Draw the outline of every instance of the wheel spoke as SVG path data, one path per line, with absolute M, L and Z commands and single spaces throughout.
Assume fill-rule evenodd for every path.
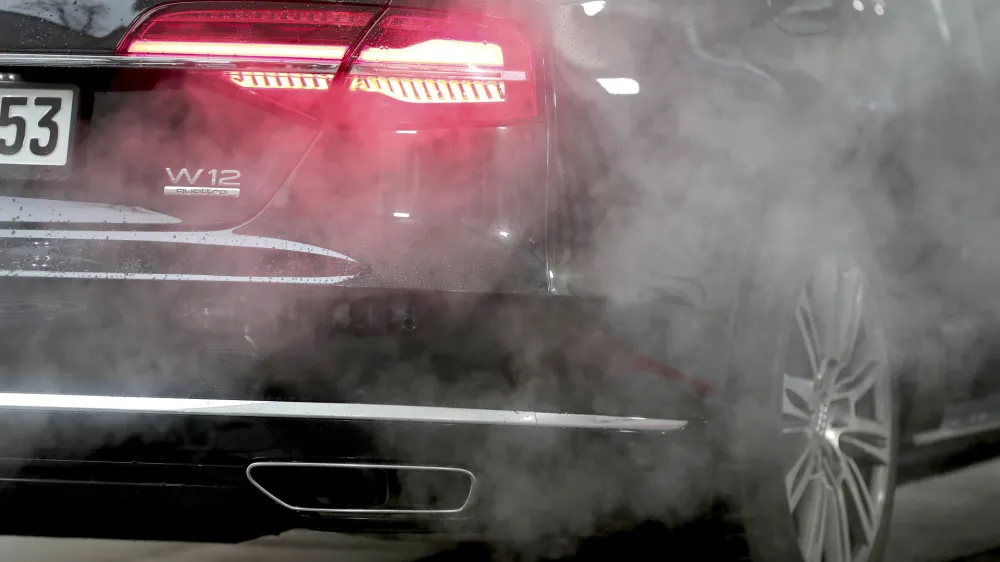
M 807 489 L 816 479 L 817 474 L 816 457 L 812 443 L 808 443 L 804 448 L 792 467 L 786 474 L 785 481 L 787 495 L 790 511 L 795 511 Z
M 846 500 L 842 489 L 838 489 L 832 491 L 833 496 L 829 502 L 827 530 L 826 535 L 827 539 L 826 544 L 824 562 L 851 562 L 852 554 L 849 520 L 847 511 Z
M 842 455 L 842 460 L 845 466 L 843 474 L 843 482 L 851 497 L 854 510 L 865 536 L 866 543 L 870 544 L 875 532 L 875 514 L 876 499 L 872 497 L 867 481 L 854 459 L 846 455 Z M 845 509 L 847 504 L 845 501 Z
M 813 394 L 815 383 L 810 380 L 785 374 L 784 377 L 784 384 L 782 396 L 782 411 L 784 415 L 798 421 L 803 421 L 807 422 L 810 418 L 809 410 L 813 399 Z
M 833 390 L 833 397 L 842 398 L 847 398 L 853 402 L 855 402 L 865 395 L 872 387 L 881 374 L 879 370 L 881 363 L 875 359 L 868 359 L 862 363 L 855 369 L 845 376 L 840 376 L 834 385 Z
M 858 417 L 853 415 L 845 427 L 841 429 L 838 445 L 846 457 L 857 458 L 867 460 L 869 464 L 888 465 L 890 458 L 890 429 L 885 425 L 878 422 Z
M 836 334 L 838 339 L 835 350 L 837 357 L 842 364 L 847 364 L 851 359 L 859 335 L 865 295 L 864 291 L 863 278 L 855 268 L 840 274 L 838 278 L 838 307 L 836 312 L 837 324 Z
M 807 291 L 803 291 L 800 296 L 795 316 L 796 321 L 809 361 L 813 376 L 819 372 L 820 366 L 822 347 L 815 314 Z
M 829 491 L 821 480 L 813 479 L 811 487 L 812 489 L 808 495 L 808 502 L 800 524 L 800 545 L 806 562 L 821 562 L 823 554 L 825 526 L 827 519 L 827 504 L 830 495 Z

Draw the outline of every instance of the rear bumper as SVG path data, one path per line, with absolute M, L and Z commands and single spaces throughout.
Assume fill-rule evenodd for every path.
M 553 413 L 361 404 L 336 404 L 0 394 L 0 431 L 20 437 L 0 444 L 0 493 L 12 509 L 0 512 L 0 533 L 176 540 L 238 541 L 295 528 L 363 532 L 418 532 L 522 538 L 549 533 L 589 533 L 601 522 L 621 517 L 655 517 L 710 500 L 714 482 L 704 471 L 715 464 L 704 422 Z M 472 475 L 475 490 L 461 508 L 438 512 L 380 512 L 291 509 L 248 478 L 248 468 L 262 463 L 293 466 L 304 463 L 379 466 L 440 467 Z
M 694 378 L 717 371 L 697 360 L 708 351 L 701 336 L 716 316 L 695 322 L 693 313 L 672 315 L 668 339 L 679 350 L 677 363 L 661 364 L 633 351 L 631 331 L 608 331 L 610 313 L 603 303 L 572 298 L 442 293 L 397 293 L 359 289 L 222 286 L 218 283 L 86 282 L 7 280 L 41 305 L 54 299 L 82 305 L 68 310 L 22 305 L 27 312 L 1 327 L 4 338 L 0 393 L 0 434 L 17 437 L 0 441 L 0 533 L 217 541 L 240 540 L 293 528 L 486 535 L 527 539 L 539 533 L 589 533 L 603 521 L 691 512 L 719 491 L 717 449 L 707 437 L 705 396 L 712 389 Z M 338 513 L 289 509 L 253 485 L 247 469 L 258 463 L 319 463 L 440 467 L 470 472 L 476 481 L 474 502 L 450 513 Z M 397 308 L 416 319 L 416 327 L 386 321 Z M 635 347 L 659 350 L 662 340 Z

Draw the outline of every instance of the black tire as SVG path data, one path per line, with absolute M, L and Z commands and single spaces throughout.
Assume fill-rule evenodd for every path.
M 796 523 L 789 505 L 785 481 L 786 469 L 783 403 L 785 366 L 793 337 L 794 317 L 799 295 L 820 263 L 829 258 L 855 266 L 867 280 L 873 334 L 881 332 L 886 348 L 885 382 L 878 387 L 889 393 L 887 463 L 878 472 L 885 499 L 879 515 L 870 517 L 877 526 L 865 555 L 855 560 L 880 561 L 886 546 L 896 481 L 899 434 L 899 391 L 893 376 L 892 338 L 884 293 L 872 241 L 867 234 L 863 218 L 847 198 L 832 194 L 809 200 L 788 200 L 767 211 L 754 247 L 755 256 L 748 268 L 734 314 L 729 379 L 725 399 L 728 436 L 735 464 L 740 512 L 752 560 L 820 562 L 818 557 L 806 557 L 799 546 Z M 850 471 L 852 466 L 843 461 L 840 469 Z M 833 435 L 821 432 L 809 435 Z

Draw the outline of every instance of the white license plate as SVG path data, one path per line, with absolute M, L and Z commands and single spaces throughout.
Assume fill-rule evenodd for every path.
M 0 83 L 0 177 L 29 177 L 56 175 L 69 164 L 76 116 L 77 89 L 71 87 L 40 86 L 20 83 Z

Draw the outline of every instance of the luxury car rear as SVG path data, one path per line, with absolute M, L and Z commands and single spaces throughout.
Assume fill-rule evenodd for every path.
M 677 473 L 702 465 L 699 396 L 708 388 L 604 335 L 605 310 L 599 301 L 558 297 L 553 232 L 576 232 L 554 200 L 573 195 L 554 187 L 555 92 L 550 83 L 541 7 L 526 3 L 246 2 L 96 3 L 49 12 L 42 4 L 4 6 L 0 44 L 0 159 L 2 308 L 1 422 L 17 439 L 4 445 L 3 477 L 13 506 L 54 493 L 78 498 L 65 507 L 93 505 L 95 493 L 117 514 L 188 506 L 246 506 L 263 532 L 295 526 L 481 531 L 499 523 L 507 533 L 535 534 L 509 517 L 525 508 L 566 511 L 576 493 L 620 505 L 601 473 L 613 468 L 600 458 L 618 450 L 617 474 L 634 473 L 633 451 L 676 442 L 694 451 Z M 593 528 L 592 509 L 573 524 Z M 564 501 L 531 499 L 546 489 Z M 31 532 L 58 532 L 50 522 Z
M 238 341 L 237 349 L 273 345 L 281 334 L 231 334 L 217 322 L 245 322 L 276 315 L 291 316 L 302 285 L 477 293 L 540 294 L 550 287 L 545 251 L 547 127 L 537 51 L 518 19 L 417 8 L 386 8 L 380 4 L 177 3 L 132 7 L 135 23 L 96 41 L 66 26 L 64 43 L 43 41 L 29 31 L 5 36 L 4 72 L 5 158 L 1 188 L 6 196 L 4 271 L 13 277 L 58 280 L 58 287 L 39 280 L 10 293 L 31 303 L 65 291 L 89 291 L 76 313 L 59 311 L 59 318 L 84 316 L 95 338 L 82 354 L 99 361 L 101 347 L 134 336 L 155 348 L 203 327 L 193 345 L 211 350 L 217 339 Z M 414 330 L 421 319 L 410 295 L 398 293 L 332 309 L 326 319 L 345 328 Z M 147 309 L 138 316 L 116 288 L 114 299 L 95 296 L 113 285 L 91 280 L 123 280 Z M 68 353 L 73 348 L 48 336 L 21 351 L 54 359 L 46 341 Z M 117 331 L 122 321 L 143 324 L 114 337 L 92 331 L 99 325 Z M 53 370 L 87 369 L 81 356 Z M 186 323 L 184 329 L 163 329 L 168 317 Z M 291 287 L 256 293 L 264 282 Z M 192 281 L 231 283 L 218 290 Z
M 239 509 L 253 524 L 226 519 L 230 539 L 290 528 L 443 531 L 504 540 L 585 535 L 635 521 L 687 518 L 721 497 L 742 503 L 753 553 L 761 559 L 872 560 L 884 548 L 900 447 L 894 339 L 868 220 L 881 195 L 859 185 L 856 163 L 831 157 L 822 134 L 871 115 L 827 96 L 823 87 L 709 53 L 705 42 L 766 25 L 779 45 L 793 36 L 770 24 L 793 2 L 585 2 L 540 1 L 166 2 L 0 2 L 0 426 L 12 439 L 0 444 L 0 477 L 22 531 L 57 533 L 42 498 L 64 497 L 72 534 L 95 534 L 92 523 L 113 521 L 113 535 L 175 508 Z

